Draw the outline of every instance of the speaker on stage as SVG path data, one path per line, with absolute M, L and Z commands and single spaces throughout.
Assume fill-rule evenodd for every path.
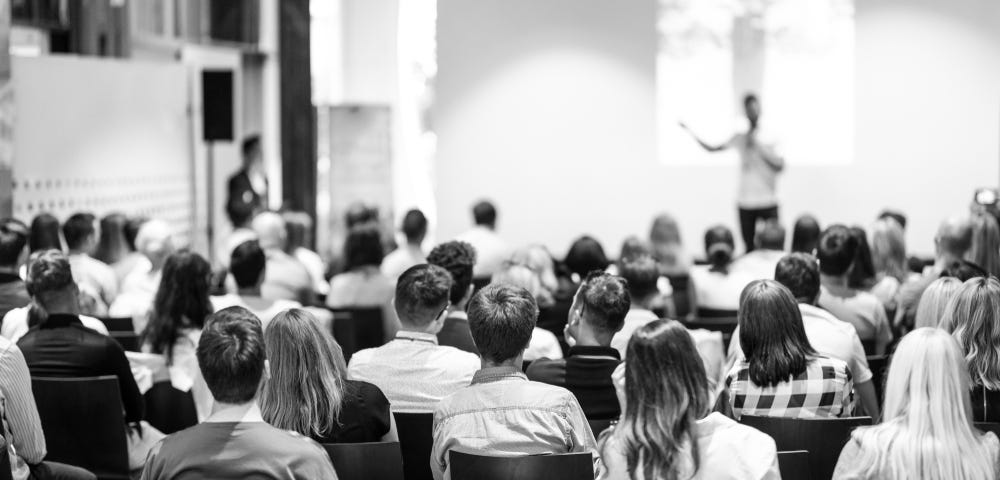
M 202 70 L 202 114 L 203 140 L 207 142 L 216 141 L 232 141 L 234 137 L 234 131 L 233 118 L 234 114 L 233 81 L 234 76 L 232 70 Z

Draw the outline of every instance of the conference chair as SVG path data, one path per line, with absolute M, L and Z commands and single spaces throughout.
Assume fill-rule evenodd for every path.
M 612 422 L 617 419 L 588 419 L 593 435 L 594 433 L 595 438 L 599 437 L 601 433 L 610 427 Z
M 100 320 L 111 333 L 116 332 L 129 332 L 134 333 L 134 328 L 133 319 L 130 317 L 101 317 L 97 319 Z
M 145 418 L 148 423 L 162 432 L 168 435 L 195 425 L 199 423 L 193 395 L 191 391 L 186 392 L 176 389 L 168 380 L 155 383 L 144 395 L 145 405 Z
M 878 356 L 868 356 L 867 360 L 869 368 L 873 374 L 872 379 L 873 385 L 875 389 L 880 406 L 884 398 L 885 381 L 887 374 L 890 360 L 890 356 L 884 355 L 880 355 Z
M 831 478 L 841 451 L 848 441 L 851 433 L 857 426 L 872 425 L 872 417 L 858 417 L 819 419 L 805 419 L 743 415 L 739 422 L 757 429 L 773 438 L 779 451 L 790 451 L 805 450 L 809 452 L 811 478 L 819 480 Z
M 810 480 L 811 476 L 809 464 L 809 452 L 804 450 L 797 451 L 778 451 L 777 457 L 782 480 Z
M 115 376 L 73 378 L 32 378 L 32 387 L 42 426 L 48 453 L 45 459 L 81 467 L 91 471 L 101 479 L 129 479 L 126 429 L 118 381 Z
M 738 313 L 736 310 L 716 309 L 712 308 L 698 307 L 696 315 L 698 319 L 709 319 L 722 318 L 733 319 L 737 318 Z
M 126 351 L 131 352 L 140 352 L 139 336 L 133 332 L 125 332 L 113 331 L 109 332 L 109 336 L 118 342 L 121 347 Z
M 3 444 L 0 448 L 0 480 L 13 480 L 13 477 L 7 443 L 0 439 L 0 444 Z
M 339 478 L 348 479 L 387 480 L 404 480 L 403 467 L 400 446 L 399 442 L 374 442 L 366 443 L 322 444 L 330 457 Z
M 402 458 L 404 475 L 406 480 L 429 480 L 433 478 L 430 468 L 430 462 L 433 440 L 433 413 L 393 413 L 396 424 Z
M 865 354 L 869 356 L 876 356 L 876 344 L 875 340 L 861 340 L 861 341 Z
M 372 308 L 329 308 L 333 315 L 332 330 L 333 335 L 342 348 L 346 361 L 349 362 L 354 353 L 362 349 L 378 347 L 384 344 L 383 308 L 379 307 Z
M 678 318 L 684 318 L 696 308 L 690 301 L 689 289 L 694 288 L 692 284 L 690 276 L 686 273 L 679 274 L 667 275 L 667 277 L 673 290 L 672 298 L 675 306 L 675 313 Z
M 452 480 L 590 480 L 594 478 L 593 461 L 592 454 L 588 452 L 563 454 L 508 457 L 500 457 L 484 456 L 456 451 L 449 451 L 449 467 Z

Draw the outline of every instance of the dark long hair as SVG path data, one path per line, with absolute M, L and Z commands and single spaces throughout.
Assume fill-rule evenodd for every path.
M 125 233 L 125 229 L 129 219 L 123 213 L 112 213 L 103 217 L 100 222 L 100 232 L 98 246 L 93 258 L 110 265 L 116 263 L 132 251 L 126 239 Z
M 29 248 L 31 252 L 53 249 L 62 251 L 63 249 L 60 237 L 60 222 L 56 217 L 48 213 L 42 213 L 33 218 L 30 227 L 29 242 Z
M 756 280 L 748 285 L 741 294 L 738 313 L 740 333 L 739 340 L 749 366 L 749 375 L 754 384 L 764 387 L 774 386 L 804 372 L 809 362 L 816 354 L 806 336 L 800 311 L 795 298 L 787 288 L 774 280 Z
M 213 312 L 209 296 L 209 288 L 211 269 L 207 261 L 199 255 L 183 249 L 169 256 L 163 269 L 161 281 L 155 297 L 150 320 L 142 335 L 144 343 L 150 345 L 152 352 L 165 355 L 169 364 L 171 362 L 173 345 L 179 337 L 181 328 L 203 328 L 205 318 Z
M 624 447 L 630 478 L 663 479 L 678 479 L 678 467 L 683 464 L 681 457 L 688 446 L 695 473 L 700 465 L 695 428 L 696 422 L 708 414 L 711 408 L 706 371 L 689 332 L 679 322 L 672 320 L 657 320 L 638 329 L 629 340 L 626 356 L 628 360 L 625 377 L 626 404 L 624 417 L 613 433 Z
M 852 236 L 856 239 L 858 247 L 856 251 L 855 259 L 848 277 L 848 287 L 858 289 L 867 289 L 874 285 L 876 274 L 872 255 L 867 238 L 867 234 L 863 228 L 855 226 L 849 229 Z

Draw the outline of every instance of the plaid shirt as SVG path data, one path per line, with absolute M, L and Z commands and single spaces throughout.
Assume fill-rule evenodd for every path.
M 726 383 L 729 390 L 734 415 L 738 419 L 745 414 L 765 416 L 800 418 L 824 418 L 846 416 L 853 412 L 852 384 L 852 375 L 846 363 L 841 360 L 820 356 L 810 361 L 803 373 L 789 380 L 770 387 L 764 387 L 754 384 L 749 377 L 749 363 L 745 360 L 737 362 L 727 376 Z

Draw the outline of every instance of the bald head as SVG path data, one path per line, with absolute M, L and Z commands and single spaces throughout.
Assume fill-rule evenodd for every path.
M 135 242 L 136 250 L 145 256 L 152 262 L 154 266 L 162 265 L 168 256 L 173 252 L 174 248 L 172 241 L 173 230 L 167 222 L 159 219 L 152 219 L 142 224 L 136 235 Z
M 944 257 L 958 259 L 962 258 L 970 248 L 972 243 L 972 229 L 968 218 L 962 217 L 953 217 L 942 222 L 935 237 L 935 241 L 938 258 Z
M 283 249 L 286 241 L 286 226 L 284 220 L 279 214 L 272 212 L 265 212 L 258 215 L 253 219 L 252 228 L 257 235 L 259 243 L 262 249 L 266 250 L 273 249 Z

